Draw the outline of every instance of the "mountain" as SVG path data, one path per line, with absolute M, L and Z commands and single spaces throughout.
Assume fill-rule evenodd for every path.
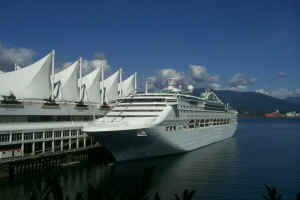
M 295 111 L 300 112 L 300 105 L 293 104 L 285 100 L 279 99 L 259 93 L 255 92 L 242 92 L 223 90 L 214 91 L 219 98 L 225 103 L 229 103 L 232 107 L 236 109 L 241 113 L 246 113 L 249 115 L 263 116 L 266 113 L 273 112 L 278 109 L 281 113 L 285 113 L 291 111 Z M 199 96 L 204 89 L 196 89 L 192 92 L 195 96 Z
M 291 103 L 300 105 L 300 97 L 287 97 L 285 100 Z

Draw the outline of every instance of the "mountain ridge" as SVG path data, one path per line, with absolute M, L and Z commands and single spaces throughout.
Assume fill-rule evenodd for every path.
M 295 104 L 291 103 L 287 100 L 279 99 L 263 94 L 255 92 L 242 92 L 227 90 L 214 90 L 215 94 L 225 103 L 229 103 L 233 108 L 238 110 L 242 114 L 253 115 L 258 116 L 262 116 L 266 113 L 274 112 L 278 109 L 282 113 L 290 112 L 291 111 L 295 111 L 300 112 L 300 104 Z M 198 88 L 193 90 L 193 95 L 198 96 L 203 92 L 203 88 Z
M 286 98 L 285 99 L 285 100 L 293 104 L 295 104 L 300 105 L 300 97 L 288 97 Z

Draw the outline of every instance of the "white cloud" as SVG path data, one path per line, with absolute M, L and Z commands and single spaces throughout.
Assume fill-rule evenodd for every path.
M 87 74 L 95 69 L 104 65 L 104 70 L 105 72 L 109 72 L 110 70 L 110 65 L 108 65 L 106 60 L 102 60 L 96 59 L 89 60 L 83 59 L 82 62 L 82 74 L 83 76 Z M 56 70 L 57 72 L 70 66 L 74 62 L 66 62 L 58 66 Z
M 218 90 L 222 89 L 222 88 L 221 84 L 215 83 L 211 83 L 212 88 L 211 86 L 211 88 Z
M 82 71 L 83 75 L 88 73 L 92 71 L 97 68 L 102 67 L 100 66 L 104 65 L 104 71 L 106 71 L 110 69 L 110 66 L 108 65 L 106 60 L 92 59 L 94 60 L 83 60 L 82 65 Z
M 199 65 L 190 65 L 190 71 L 191 69 L 192 76 L 195 81 L 206 82 L 218 82 L 219 80 L 219 76 L 215 75 L 211 75 L 207 72 L 207 68 L 205 66 Z
M 221 89 L 222 87 L 220 83 L 219 82 L 219 76 L 209 74 L 206 67 L 201 65 L 190 65 L 189 69 L 191 70 L 187 73 L 175 71 L 177 70 L 170 68 L 166 68 L 158 71 L 155 75 L 148 78 L 151 87 L 160 88 L 158 89 L 165 88 L 167 85 L 167 79 L 172 78 L 176 79 L 178 85 L 182 85 L 184 89 L 188 86 L 186 85 L 192 85 L 197 88 L 204 88 Z
M 263 89 L 259 89 L 255 91 L 258 93 L 265 94 L 265 95 L 269 95 L 269 91 L 268 93 L 267 91 Z
M 256 78 L 249 78 L 245 77 L 245 75 L 241 73 L 236 73 L 236 75 L 235 73 L 230 81 L 229 79 L 229 83 L 230 89 L 235 90 L 245 90 L 247 89 L 249 85 L 253 85 L 256 81 Z
M 4 46 L 0 43 L 0 66 L 1 70 L 7 71 L 11 71 L 14 69 L 14 65 L 15 63 L 22 66 L 32 63 L 33 57 L 35 53 L 32 49 L 22 48 L 8 48 Z
M 291 97 L 300 96 L 300 89 L 290 90 L 292 89 L 284 88 L 280 88 L 280 89 L 272 91 L 270 94 L 270 95 L 274 97 L 283 99 L 289 97 Z
M 177 83 L 180 81 L 182 81 L 184 77 L 184 74 L 182 73 L 180 73 L 175 70 L 170 68 L 166 68 L 166 69 L 159 70 L 155 75 L 147 78 L 150 88 L 154 88 L 161 89 L 166 87 L 168 83 L 168 79 L 171 78 L 176 79 Z

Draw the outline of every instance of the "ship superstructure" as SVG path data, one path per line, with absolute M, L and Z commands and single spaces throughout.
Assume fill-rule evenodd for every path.
M 171 85 L 165 91 L 157 93 L 146 93 L 137 94 L 124 98 L 119 98 L 117 105 L 102 118 L 98 119 L 84 127 L 83 131 L 89 135 L 96 136 L 99 141 L 111 151 L 117 161 L 124 161 L 171 154 L 190 151 L 209 144 L 220 141 L 227 138 L 232 137 L 237 127 L 237 111 L 233 110 L 229 105 L 225 104 L 217 97 L 213 91 L 207 90 L 199 97 L 183 93 L 178 89 Z

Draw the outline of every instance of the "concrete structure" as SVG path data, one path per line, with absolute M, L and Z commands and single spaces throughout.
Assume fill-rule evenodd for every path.
M 82 126 L 65 127 L 63 126 L 59 128 L 54 127 L 52 128 L 47 128 L 31 130 L 26 129 L 20 130 L 0 131 L 0 164 L 8 161 L 9 160 L 23 159 L 25 157 L 35 156 L 40 154 L 42 155 L 60 152 L 74 151 L 92 147 L 95 146 L 95 142 L 94 142 L 92 137 L 89 137 L 81 131 Z

